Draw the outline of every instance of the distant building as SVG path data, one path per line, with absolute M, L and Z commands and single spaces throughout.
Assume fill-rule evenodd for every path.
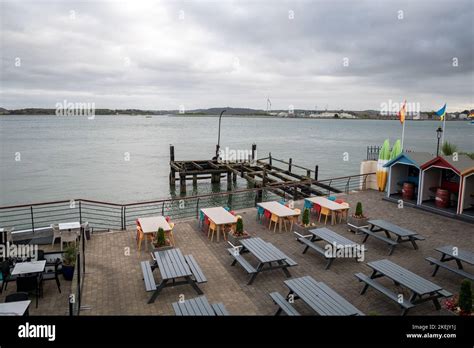
M 468 115 L 464 113 L 460 114 L 459 115 L 459 119 L 467 119 L 468 117 Z

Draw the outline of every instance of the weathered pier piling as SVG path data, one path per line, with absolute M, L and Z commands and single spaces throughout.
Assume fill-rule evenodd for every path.
M 211 160 L 189 160 L 179 161 L 175 160 L 174 146 L 170 144 L 170 171 L 169 180 L 171 186 L 175 186 L 178 180 L 181 193 L 186 193 L 186 181 L 191 180 L 195 186 L 199 180 L 211 180 L 211 183 L 220 183 L 222 178 L 227 178 L 227 190 L 232 190 L 232 183 L 236 183 L 238 176 L 246 180 L 255 188 L 267 188 L 279 195 L 296 199 L 307 197 L 311 195 L 323 195 L 328 189 L 333 192 L 340 192 L 339 190 L 328 185 L 318 182 L 318 166 L 316 165 L 314 170 L 295 164 L 291 158 L 287 161 L 275 158 L 270 153 L 268 157 L 256 159 L 256 144 L 252 144 L 251 153 L 248 158 L 238 159 L 230 161 L 220 159 L 216 157 Z M 306 174 L 297 174 L 294 170 L 296 168 Z M 282 165 L 281 167 L 274 164 L 275 162 Z

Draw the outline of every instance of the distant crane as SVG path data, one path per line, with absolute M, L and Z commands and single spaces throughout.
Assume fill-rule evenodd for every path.
M 269 98 L 267 98 L 267 112 L 271 111 L 271 106 L 272 108 L 271 102 Z

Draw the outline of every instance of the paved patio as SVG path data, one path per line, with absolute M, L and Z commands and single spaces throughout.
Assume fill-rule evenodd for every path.
M 245 229 L 253 236 L 258 236 L 272 243 L 297 262 L 298 266 L 289 269 L 293 277 L 308 275 L 326 283 L 364 313 L 372 315 L 400 315 L 401 311 L 397 305 L 383 295 L 370 288 L 364 296 L 359 295 L 362 286 L 353 275 L 359 271 L 370 275 L 370 269 L 365 263 L 386 258 L 440 285 L 451 293 L 458 293 L 462 278 L 445 270 L 440 270 L 435 278 L 430 277 L 433 268 L 424 258 L 430 256 L 440 258 L 434 247 L 451 244 L 470 250 L 474 250 L 473 225 L 439 216 L 413 208 L 398 209 L 396 204 L 382 200 L 382 194 L 374 190 L 343 196 L 351 205 L 352 213 L 358 200 L 362 202 L 365 214 L 372 218 L 384 219 L 417 232 L 426 237 L 425 241 L 418 242 L 419 250 L 414 250 L 408 242 L 398 246 L 392 256 L 388 256 L 388 247 L 380 241 L 369 237 L 364 262 L 358 263 L 352 259 L 337 259 L 328 271 L 324 269 L 325 261 L 321 256 L 310 250 L 302 255 L 303 246 L 295 240 L 293 233 L 287 232 L 275 233 L 256 221 L 256 208 L 237 211 L 243 216 Z M 190 298 L 198 296 L 190 286 L 184 286 L 165 288 L 153 304 L 146 304 L 152 293 L 146 293 L 139 261 L 151 259 L 148 252 L 138 252 L 135 243 L 135 230 L 95 234 L 87 244 L 86 273 L 82 304 L 90 308 L 82 311 L 80 315 L 175 315 L 170 304 L 179 300 L 180 295 Z M 226 249 L 228 245 L 225 241 L 210 242 L 205 234 L 200 231 L 197 220 L 191 219 L 186 221 L 177 221 L 174 230 L 176 245 L 185 254 L 192 254 L 202 269 L 209 282 L 199 286 L 211 302 L 223 302 L 232 315 L 273 315 L 276 309 L 268 294 L 274 290 L 286 295 L 287 289 L 283 283 L 286 278 L 280 270 L 260 273 L 252 285 L 247 285 L 249 275 L 238 265 L 231 267 L 232 259 Z M 45 298 L 41 300 L 38 310 L 32 308 L 31 314 L 62 314 L 67 308 L 67 294 L 58 294 L 53 281 L 45 290 Z M 428 302 L 414 308 L 408 315 L 444 315 L 449 313 L 443 309 L 436 312 L 432 303 Z M 328 228 L 356 242 L 361 242 L 363 237 L 348 231 L 345 224 L 339 224 Z M 295 307 L 303 314 L 312 313 L 298 300 Z M 392 283 L 382 280 L 385 285 L 397 291 Z M 298 202 L 296 206 L 302 206 L 303 202 Z M 159 272 L 154 272 L 157 280 Z

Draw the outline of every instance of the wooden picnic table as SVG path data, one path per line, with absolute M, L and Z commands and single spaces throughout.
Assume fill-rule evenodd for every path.
M 453 295 L 438 285 L 388 260 L 384 259 L 367 263 L 373 270 L 370 278 L 360 273 L 356 274 L 356 277 L 365 284 L 361 292 L 362 295 L 367 291 L 368 287 L 372 287 L 398 303 L 403 309 L 402 315 L 406 314 L 408 310 L 416 305 L 429 301 L 433 302 L 437 310 L 441 309 L 438 299 L 442 297 L 449 297 Z M 407 301 L 402 294 L 396 294 L 375 280 L 375 278 L 386 277 L 392 280 L 396 285 L 400 285 L 410 290 L 411 294 Z
M 429 257 L 425 259 L 435 266 L 432 276 L 434 277 L 440 267 L 441 267 L 471 280 L 474 280 L 474 275 L 464 269 L 463 262 L 470 265 L 474 265 L 474 253 L 470 251 L 459 248 L 451 245 L 440 247 L 434 249 L 442 254 L 440 260 Z M 450 266 L 447 262 L 453 260 L 456 262 L 457 268 Z
M 371 225 L 369 229 L 365 228 L 359 228 L 358 231 L 365 235 L 363 242 L 364 244 L 370 236 L 372 236 L 378 239 L 383 241 L 388 244 L 390 248 L 389 255 L 392 254 L 396 246 L 402 243 L 410 242 L 415 250 L 419 249 L 416 243 L 417 240 L 424 240 L 425 238 L 420 235 L 416 232 L 406 229 L 394 224 L 384 220 L 370 220 L 367 222 Z M 386 236 L 382 236 L 379 232 L 383 232 Z M 391 234 L 395 235 L 395 239 L 391 238 Z
M 171 227 L 164 216 L 153 216 L 151 217 L 137 218 L 143 233 L 146 234 L 157 233 L 158 229 L 162 228 L 164 232 L 168 232 L 171 231 Z M 145 250 L 149 249 L 148 248 L 148 238 L 145 238 Z
M 298 240 L 306 245 L 302 253 L 305 254 L 309 248 L 310 248 L 325 257 L 327 261 L 326 268 L 324 269 L 329 269 L 332 263 L 336 257 L 334 254 L 338 251 L 333 249 L 336 248 L 350 249 L 352 258 L 358 258 L 360 255 L 360 251 L 365 252 L 365 247 L 353 241 L 346 238 L 331 230 L 327 228 L 319 228 L 310 230 L 308 232 L 312 234 L 310 239 L 305 238 L 304 236 L 298 237 Z M 324 241 L 333 247 L 330 249 L 334 255 L 328 255 L 326 248 L 322 248 L 315 243 L 319 241 Z
M 337 203 L 324 197 L 318 196 L 319 197 L 315 197 L 305 198 L 305 200 L 311 202 L 311 203 L 320 205 L 320 206 L 328 209 L 331 213 L 331 225 L 335 224 L 336 213 L 340 211 L 344 211 L 349 210 L 349 207 L 344 206 L 339 203 Z
M 17 301 L 5 303 L 0 303 L 0 316 L 23 316 L 27 310 L 31 302 L 30 300 L 26 300 L 24 301 Z
M 204 208 L 200 210 L 209 219 L 216 224 L 217 229 L 216 234 L 217 232 L 217 241 L 219 242 L 220 238 L 221 228 L 225 225 L 231 225 L 236 224 L 237 220 L 236 216 L 230 214 L 227 210 L 222 207 L 215 207 L 211 208 Z
M 300 214 L 294 211 L 296 210 L 291 209 L 280 203 L 275 201 L 270 201 L 272 202 L 267 202 L 257 203 L 257 205 L 268 211 L 272 214 L 276 215 L 278 218 L 279 232 L 283 231 L 282 230 L 282 224 L 285 218 L 299 215 Z M 286 223 L 285 225 L 285 229 L 287 232 Z
M 153 291 L 153 294 L 148 302 L 149 303 L 153 303 L 161 291 L 164 287 L 190 284 L 199 295 L 203 294 L 197 284 L 202 283 L 207 281 L 202 271 L 195 260 L 192 255 L 183 255 L 180 249 L 170 249 L 161 251 L 154 252 L 154 256 L 156 261 L 156 266 L 154 267 L 159 269 L 161 277 L 161 282 L 157 285 L 154 279 L 152 267 L 149 261 L 145 261 L 141 262 L 141 266 L 147 291 Z M 183 278 L 184 280 L 177 281 L 177 280 Z
M 287 300 L 293 297 L 294 300 L 300 299 L 304 302 L 316 313 L 323 316 L 341 316 L 364 315 L 364 314 L 323 282 L 318 282 L 313 278 L 309 276 L 297 278 L 283 281 L 290 290 Z
M 216 303 L 211 305 L 208 300 L 205 296 L 201 296 L 191 299 L 187 299 L 181 302 L 172 303 L 172 306 L 177 316 L 224 316 L 229 314 L 222 303 Z
M 228 250 L 234 258 L 232 265 L 233 266 L 238 262 L 251 276 L 248 285 L 252 284 L 258 273 L 281 268 L 287 277 L 292 277 L 288 270 L 288 267 L 296 266 L 298 264 L 278 249 L 272 244 L 257 237 L 258 238 L 251 238 L 240 240 L 242 247 L 229 248 Z M 251 253 L 258 261 L 257 267 L 252 266 L 241 254 L 247 252 Z

